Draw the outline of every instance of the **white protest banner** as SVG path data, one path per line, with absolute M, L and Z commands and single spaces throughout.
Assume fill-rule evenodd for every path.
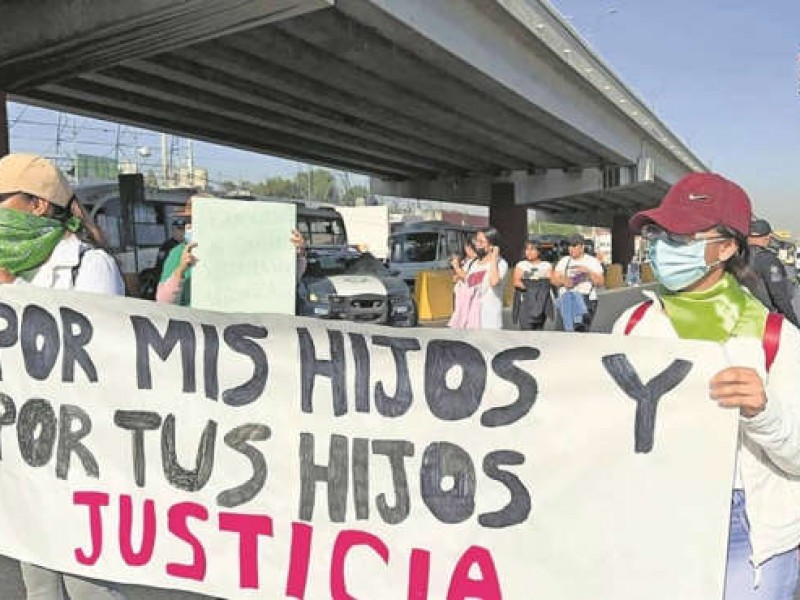
M 278 316 L 211 313 L 126 299 L 4 285 L 0 317 L 0 553 L 56 569 L 96 578 L 189 590 L 225 598 L 579 600 L 587 598 L 707 600 L 721 596 L 736 436 L 737 412 L 721 409 L 707 397 L 709 377 L 726 364 L 721 346 L 711 343 L 536 332 L 491 332 L 384 328 Z
M 293 315 L 295 311 L 296 281 L 296 251 L 290 242 L 291 232 L 296 226 L 296 207 L 293 203 L 249 201 L 201 197 L 195 197 L 193 204 L 193 240 L 199 243 L 194 252 L 199 259 L 193 270 L 191 303 L 193 308 L 231 312 L 265 312 Z

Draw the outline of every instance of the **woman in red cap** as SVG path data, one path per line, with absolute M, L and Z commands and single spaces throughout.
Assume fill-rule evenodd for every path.
M 767 374 L 763 378 L 756 369 L 735 365 L 718 372 L 710 381 L 710 397 L 722 407 L 740 410 L 736 474 L 733 488 L 724 600 L 792 600 L 797 582 L 800 529 L 800 384 L 796 371 L 800 362 L 800 333 L 791 323 L 773 315 L 748 290 L 757 284 L 747 266 L 747 236 L 751 219 L 751 205 L 746 193 L 737 185 L 716 174 L 694 173 L 683 178 L 671 188 L 658 208 L 634 215 L 630 226 L 649 242 L 648 256 L 660 287 L 650 300 L 630 309 L 615 323 L 615 333 L 724 342 L 733 337 L 759 338 L 766 353 Z

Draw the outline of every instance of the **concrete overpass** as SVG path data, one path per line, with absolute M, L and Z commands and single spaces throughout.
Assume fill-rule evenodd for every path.
M 490 205 L 490 220 L 510 236 L 508 251 L 515 254 L 523 240 L 526 208 L 535 208 L 541 217 L 564 222 L 614 226 L 616 259 L 624 262 L 630 246 L 624 223 L 632 212 L 655 205 L 668 186 L 686 172 L 706 168 L 583 43 L 577 34 L 544 0 L 248 0 L 222 3 L 215 0 L 142 0 L 136 3 L 113 0 L 41 0 L 34 11 L 26 0 L 7 0 L 2 7 L 4 34 L 0 38 L 0 89 L 19 101 L 147 127 L 232 146 L 369 174 L 375 193 Z

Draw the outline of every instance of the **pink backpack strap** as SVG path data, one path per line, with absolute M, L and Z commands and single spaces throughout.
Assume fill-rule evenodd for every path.
M 653 303 L 651 299 L 638 305 L 629 318 L 624 330 L 624 335 L 629 335 L 636 325 L 639 323 Z
M 775 312 L 770 312 L 767 316 L 764 334 L 762 340 L 762 345 L 765 355 L 766 370 L 769 372 L 776 356 L 779 348 L 781 331 L 784 319 L 782 314 Z

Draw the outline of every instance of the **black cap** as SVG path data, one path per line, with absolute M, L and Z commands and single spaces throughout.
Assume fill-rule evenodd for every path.
M 749 235 L 755 237 L 759 237 L 768 235 L 772 233 L 772 229 L 768 221 L 761 219 L 756 219 L 751 222 L 749 231 Z
M 584 236 L 579 233 L 572 233 L 567 238 L 567 242 L 570 246 L 585 245 L 585 240 Z

